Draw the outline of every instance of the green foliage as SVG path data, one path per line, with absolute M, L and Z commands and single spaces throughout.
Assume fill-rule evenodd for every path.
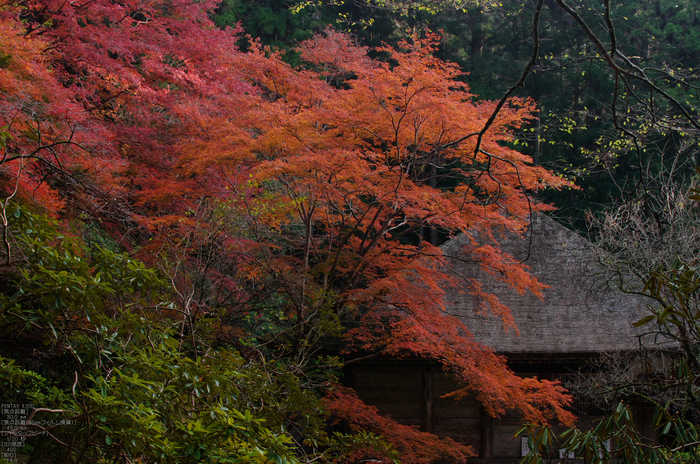
M 582 458 L 587 462 L 597 464 L 605 464 L 613 462 L 658 464 L 667 463 L 700 463 L 700 431 L 696 421 L 688 420 L 678 411 L 672 413 L 662 407 L 657 407 L 654 419 L 654 426 L 661 439 L 655 440 L 640 433 L 634 420 L 632 411 L 627 404 L 620 402 L 610 416 L 601 419 L 591 430 L 570 429 L 558 436 L 551 427 L 523 427 L 516 435 L 527 432 L 530 452 L 521 462 L 531 464 L 542 464 L 558 454 L 559 450 L 574 453 L 577 458 Z
M 0 52 L 0 69 L 4 69 L 4 68 L 8 67 L 9 64 L 11 59 L 12 59 L 12 55 L 8 53 L 6 53 Z
M 537 105 L 539 122 L 520 130 L 518 148 L 533 158 L 535 162 L 574 181 L 581 190 L 547 190 L 540 198 L 559 207 L 558 216 L 565 218 L 581 231 L 586 231 L 585 216 L 590 212 L 599 212 L 616 199 L 633 196 L 646 188 L 647 178 L 654 177 L 676 161 L 697 158 L 697 126 L 688 123 L 677 106 L 660 93 L 650 92 L 650 84 L 626 77 L 618 79 L 594 42 L 579 24 L 556 2 L 544 2 L 540 17 L 538 57 L 531 71 L 515 95 L 532 98 Z M 359 11 L 347 9 L 344 23 L 366 44 L 381 42 L 394 43 L 398 37 L 429 29 L 443 34 L 439 57 L 459 64 L 468 75 L 465 79 L 476 98 L 498 99 L 518 80 L 532 53 L 533 40 L 532 25 L 536 3 L 513 0 L 498 2 L 436 2 L 392 0 L 355 5 Z M 700 46 L 697 9 L 692 1 L 637 0 L 630 2 L 605 2 L 566 1 L 608 51 L 612 48 L 611 31 L 615 36 L 615 48 L 629 59 L 618 66 L 625 70 L 641 69 L 647 79 L 673 99 L 697 121 L 698 110 L 698 62 Z M 607 29 L 604 4 L 609 4 L 612 29 Z M 367 23 L 366 17 L 382 24 L 379 28 Z M 311 2 L 316 7 L 337 2 Z
M 276 456 L 284 462 L 296 462 L 290 446 L 295 444 L 278 419 L 287 412 L 284 407 L 277 413 L 269 407 L 261 414 L 262 402 L 274 394 L 258 382 L 261 372 L 246 368 L 240 356 L 233 352 L 222 351 L 194 359 L 178 352 L 179 341 L 160 327 L 144 327 L 144 321 L 140 321 L 139 328 L 144 332 L 151 329 L 147 342 L 122 351 L 113 359 L 114 365 L 105 375 L 86 377 L 91 387 L 82 393 L 84 407 L 100 418 L 94 424 L 107 444 L 113 447 L 118 442 L 128 455 L 152 461 L 204 462 L 266 462 Z M 277 423 L 271 429 L 266 425 Z
M 215 24 L 222 28 L 240 24 L 246 33 L 268 45 L 284 50 L 291 50 L 301 41 L 311 38 L 314 32 L 321 30 L 331 21 L 320 9 L 314 9 L 305 14 L 294 14 L 287 2 L 280 0 L 258 0 L 254 1 L 232 0 L 223 0 L 217 9 L 213 17 Z
M 296 463 L 305 452 L 308 459 L 331 459 L 347 451 L 356 440 L 386 448 L 379 438 L 325 433 L 327 419 L 320 404 L 320 387 L 333 379 L 328 369 L 334 360 L 324 360 L 327 366 L 300 376 L 294 364 L 246 359 L 237 350 L 224 346 L 210 347 L 208 332 L 219 322 L 208 317 L 194 322 L 183 317 L 169 295 L 169 287 L 157 271 L 126 255 L 110 251 L 93 242 L 92 248 L 85 248 L 80 239 L 59 232 L 56 221 L 16 207 L 9 229 L 15 256 L 22 257 L 3 269 L 3 282 L 0 288 L 0 324 L 4 341 L 0 346 L 0 403 L 31 404 L 30 419 L 34 425 L 13 429 L 10 434 L 27 439 L 18 456 L 33 462 L 125 462 Z

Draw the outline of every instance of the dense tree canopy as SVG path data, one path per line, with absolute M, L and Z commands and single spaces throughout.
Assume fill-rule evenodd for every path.
M 392 0 L 360 2 L 299 2 L 305 13 L 319 9 L 336 14 L 340 23 L 352 29 L 366 43 L 395 42 L 403 35 L 426 28 L 444 31 L 438 56 L 457 63 L 469 74 L 468 81 L 473 92 L 482 98 L 498 99 L 511 90 L 517 95 L 531 97 L 536 104 L 538 120 L 517 134 L 520 148 L 537 162 L 574 180 L 582 189 L 544 192 L 543 197 L 557 205 L 559 218 L 575 221 L 575 226 L 585 231 L 584 216 L 620 199 L 631 199 L 648 187 L 646 180 L 670 169 L 682 178 L 692 172 L 692 160 L 696 157 L 698 68 L 697 11 L 693 2 L 636 1 L 626 2 L 592 2 L 585 0 L 546 2 L 510 0 L 502 2 L 431 2 Z
M 406 462 L 459 461 L 471 453 L 467 447 L 394 424 L 338 385 L 339 358 L 320 355 L 326 341 L 342 338 L 345 358 L 373 353 L 419 356 L 439 361 L 478 396 L 493 416 L 515 408 L 529 421 L 572 420 L 563 390 L 552 382 L 515 377 L 503 359 L 473 340 L 467 327 L 443 311 L 443 286 L 459 284 L 488 303 L 485 308 L 512 324 L 508 310 L 475 281 L 460 281 L 442 269 L 437 239 L 462 232 L 498 240 L 501 230 L 523 231 L 536 204 L 533 193 L 566 183 L 512 148 L 513 133 L 532 117 L 528 100 L 478 101 L 463 82 L 458 67 L 435 58 L 436 36 L 416 37 L 375 50 L 376 60 L 347 36 L 328 30 L 299 45 L 300 66 L 293 67 L 251 38 L 244 52 L 237 47 L 241 31 L 217 29 L 209 17 L 214 3 L 97 0 L 85 4 L 34 0 L 5 3 L 0 11 L 0 149 L 0 197 L 3 228 L 0 367 L 4 403 L 36 403 L 33 415 L 66 421 L 59 426 L 15 428 L 9 434 L 28 438 L 22 452 L 37 462 L 103 461 L 108 462 L 292 462 L 406 458 Z M 476 263 L 520 292 L 542 292 L 524 265 L 496 248 L 473 241 L 468 250 Z

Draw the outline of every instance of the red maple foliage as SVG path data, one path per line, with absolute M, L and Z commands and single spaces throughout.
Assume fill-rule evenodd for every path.
M 554 417 L 569 423 L 572 416 L 561 407 L 568 401 L 561 388 L 551 382 L 517 378 L 507 367 L 503 359 L 475 341 L 460 320 L 444 313 L 443 295 L 446 285 L 462 285 L 442 265 L 442 250 L 422 238 L 426 229 L 438 229 L 450 234 L 462 232 L 495 240 L 500 230 L 524 231 L 532 204 L 530 193 L 546 186 L 562 186 L 562 181 L 507 145 L 513 132 L 529 115 L 529 102 L 513 100 L 484 135 L 480 133 L 495 104 L 473 101 L 457 67 L 434 58 L 435 36 L 403 43 L 403 49 L 382 48 L 386 61 L 371 60 L 345 35 L 329 32 L 302 45 L 302 56 L 310 65 L 307 70 L 295 70 L 278 63 L 270 64 L 256 83 L 272 95 L 255 115 L 255 138 L 247 147 L 250 160 L 254 155 L 250 188 L 266 186 L 264 195 L 251 195 L 240 214 L 276 232 L 269 235 L 277 242 L 245 268 L 275 290 L 282 311 L 274 343 L 300 363 L 305 361 L 330 328 L 353 319 L 355 327 L 344 334 L 348 341 L 362 350 L 437 359 L 475 392 L 494 416 L 512 408 L 521 410 L 528 421 L 542 421 Z M 474 238 L 470 255 L 486 270 L 523 293 L 529 291 L 539 295 L 542 288 L 523 265 L 494 246 L 480 245 Z M 511 323 L 508 309 L 474 281 L 469 281 L 470 290 L 489 304 L 490 309 Z M 198 168 L 215 165 L 234 173 L 238 167 L 215 155 L 197 157 Z
M 81 200 L 78 209 L 87 209 L 99 216 L 117 232 L 145 226 L 159 227 L 158 218 L 172 214 L 182 217 L 199 187 L 195 180 L 176 175 L 173 171 L 181 156 L 180 143 L 204 117 L 238 105 L 254 90 L 236 74 L 236 31 L 222 31 L 215 28 L 207 15 L 215 3 L 178 1 L 109 1 L 71 2 L 38 0 L 18 2 L 4 2 L 0 14 L 7 65 L 3 66 L 2 125 L 9 136 L 2 165 L 6 175 L 15 176 L 24 187 L 19 190 L 53 213 L 58 213 L 62 205 Z
M 467 458 L 474 455 L 471 448 L 450 439 L 438 439 L 435 435 L 419 431 L 412 427 L 397 423 L 389 418 L 380 415 L 376 407 L 364 404 L 351 389 L 340 387 L 334 387 L 324 399 L 325 410 L 338 421 L 342 421 L 356 431 L 369 431 L 382 435 L 388 442 L 392 443 L 404 462 L 419 464 L 444 461 L 455 462 L 465 462 Z M 376 462 L 392 462 L 391 457 L 378 450 L 357 446 L 348 458 L 356 462 L 365 462 L 370 459 Z
M 523 231 L 532 205 L 531 192 L 563 182 L 508 146 L 514 130 L 529 118 L 530 103 L 513 99 L 484 133 L 483 126 L 496 107 L 492 102 L 477 102 L 461 79 L 458 67 L 435 58 L 436 35 L 377 50 L 386 60 L 372 60 L 345 35 L 327 31 L 300 46 L 306 68 L 293 69 L 274 53 L 255 45 L 248 54 L 236 49 L 236 31 L 217 31 L 207 17 L 211 2 L 145 0 L 70 2 L 51 0 L 4 2 L 0 14 L 0 40 L 8 55 L 0 55 L 1 194 L 4 206 L 12 195 L 20 195 L 55 214 L 87 214 L 125 244 L 139 245 L 141 256 L 168 268 L 183 301 L 183 314 L 192 319 L 218 308 L 226 308 L 229 325 L 247 320 L 250 338 L 301 365 L 309 363 L 324 335 L 343 335 L 353 347 L 393 355 L 414 355 L 436 359 L 474 391 L 494 416 L 518 408 L 528 421 L 572 420 L 562 407 L 569 400 L 560 387 L 549 382 L 515 377 L 502 358 L 476 342 L 461 321 L 444 313 L 444 286 L 461 285 L 442 264 L 442 250 L 428 239 L 438 231 L 448 236 L 463 232 L 496 240 L 501 230 Z M 497 248 L 473 241 L 471 253 L 481 266 L 521 292 L 541 293 L 541 286 L 520 264 Z M 348 406 L 356 397 L 342 392 L 329 399 L 328 407 L 357 426 L 378 421 L 375 410 Z M 509 310 L 473 280 L 465 284 L 509 324 Z M 397 427 L 397 443 L 413 439 L 410 431 Z

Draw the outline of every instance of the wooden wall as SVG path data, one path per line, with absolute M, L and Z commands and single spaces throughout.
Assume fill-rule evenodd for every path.
M 383 360 L 359 365 L 347 366 L 345 374 L 346 384 L 354 388 L 361 399 L 368 404 L 376 406 L 381 414 L 389 416 L 400 423 L 414 426 L 442 437 L 448 437 L 472 447 L 478 458 L 469 459 L 470 463 L 496 463 L 503 464 L 518 463 L 522 457 L 521 438 L 514 435 L 521 428 L 521 416 L 514 411 L 509 411 L 505 416 L 494 419 L 488 416 L 482 406 L 473 396 L 457 401 L 443 396 L 460 388 L 460 384 L 449 374 L 442 372 L 440 366 L 418 361 L 394 360 Z M 548 365 L 559 371 L 561 366 L 541 363 L 534 366 L 533 372 L 521 372 L 521 375 L 537 375 L 541 377 L 553 377 L 554 373 L 547 370 Z M 595 417 L 580 416 L 578 425 L 585 427 L 591 424 Z

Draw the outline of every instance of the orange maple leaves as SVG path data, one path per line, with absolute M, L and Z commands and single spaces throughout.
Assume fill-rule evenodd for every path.
M 561 407 L 568 398 L 553 384 L 515 377 L 502 359 L 472 340 L 467 327 L 444 313 L 443 290 L 446 284 L 462 285 L 441 265 L 442 251 L 428 237 L 469 232 L 492 238 L 498 229 L 522 230 L 532 205 L 531 193 L 541 188 L 562 186 L 561 180 L 509 147 L 513 130 L 527 120 L 531 107 L 527 101 L 513 100 L 484 132 L 484 124 L 496 107 L 493 103 L 475 101 L 456 66 L 435 58 L 436 36 L 403 42 L 398 50 L 387 46 L 376 51 L 386 59 L 373 60 L 347 36 L 329 30 L 300 46 L 305 67 L 294 69 L 260 46 L 245 54 L 235 49 L 235 34 L 214 30 L 205 14 L 209 3 L 91 1 L 91 10 L 70 2 L 29 1 L 24 27 L 14 6 L 0 13 L 0 41 L 13 53 L 8 66 L 0 54 L 1 120 L 13 139 L 4 142 L 0 170 L 4 198 L 18 184 L 22 194 L 54 212 L 80 195 L 91 198 L 90 213 L 140 245 L 142 255 L 177 257 L 195 270 L 177 284 L 199 286 L 197 308 L 223 308 L 241 313 L 261 311 L 275 332 L 258 339 L 299 363 L 308 362 L 325 334 L 343 335 L 358 347 L 397 356 L 406 353 L 438 359 L 481 398 L 494 415 L 518 407 L 529 420 L 571 419 Z M 541 290 L 521 265 L 495 248 L 475 247 L 473 256 L 486 268 L 498 273 L 521 292 Z M 508 320 L 508 310 L 489 296 L 493 310 Z M 54 11 L 54 22 L 38 22 L 40 11 Z M 32 104 L 42 109 L 41 119 L 29 110 Z M 488 291 L 473 286 L 472 290 L 486 297 Z M 103 13 L 99 21 L 91 16 L 95 10 Z
M 355 431 L 369 431 L 380 435 L 387 441 L 393 445 L 399 453 L 403 462 L 415 464 L 425 464 L 438 461 L 463 462 L 474 455 L 472 448 L 448 439 L 439 439 L 433 434 L 418 431 L 413 427 L 399 424 L 389 418 L 381 416 L 376 407 L 364 404 L 351 389 L 335 386 L 324 399 L 324 407 L 331 416 L 346 423 Z M 393 462 L 392 456 L 388 456 L 380 450 L 366 448 L 358 446 L 349 457 L 358 461 L 371 460 L 378 462 Z
M 448 235 L 466 232 L 492 238 L 498 229 L 522 230 L 532 205 L 531 192 L 547 186 L 562 186 L 562 181 L 507 146 L 513 131 L 529 116 L 529 103 L 517 100 L 501 111 L 486 133 L 481 130 L 495 107 L 491 102 L 474 102 L 456 67 L 434 58 L 435 36 L 402 43 L 401 51 L 384 46 L 385 61 L 368 60 L 365 49 L 354 46 L 347 36 L 329 32 L 301 45 L 302 57 L 311 64 L 310 70 L 296 70 L 280 64 L 268 68 L 258 83 L 267 94 L 261 102 L 254 125 L 255 139 L 246 149 L 258 160 L 251 164 L 253 183 L 267 185 L 288 207 L 276 208 L 277 224 L 285 224 L 285 252 L 261 265 L 268 266 L 266 275 L 278 274 L 283 281 L 277 293 L 286 308 L 288 330 L 294 333 L 286 348 L 301 360 L 310 354 L 324 333 L 321 327 L 331 319 L 359 324 L 345 334 L 348 341 L 365 350 L 381 350 L 390 355 L 411 354 L 438 360 L 476 392 L 492 414 L 499 415 L 509 408 L 521 409 L 527 420 L 542 421 L 555 416 L 568 423 L 572 417 L 560 406 L 568 401 L 562 389 L 549 382 L 518 378 L 507 367 L 504 360 L 473 340 L 466 326 L 444 312 L 443 290 L 449 283 L 460 285 L 441 265 L 441 249 L 424 240 L 425 229 L 439 230 Z M 542 287 L 516 261 L 492 246 L 475 246 L 472 255 L 486 270 L 500 275 L 520 292 L 540 293 Z M 510 321 L 507 309 L 472 281 L 472 290 L 480 293 L 496 313 Z

